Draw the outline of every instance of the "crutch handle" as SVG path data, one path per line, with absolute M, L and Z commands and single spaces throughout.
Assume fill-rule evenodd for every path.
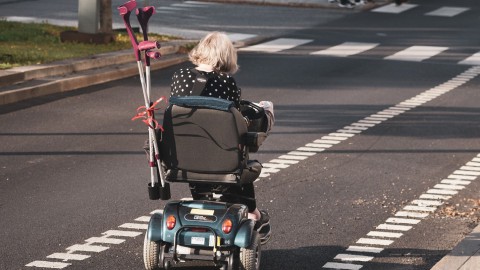
M 160 43 L 157 41 L 143 41 L 138 44 L 138 50 L 143 51 L 149 50 L 152 49 L 156 49 L 161 47 Z
M 125 3 L 119 7 L 118 8 L 120 15 L 124 15 L 133 10 L 136 6 L 136 1 L 134 0 L 132 0 Z

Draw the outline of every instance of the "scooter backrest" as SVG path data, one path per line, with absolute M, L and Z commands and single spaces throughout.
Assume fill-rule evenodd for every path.
M 222 99 L 197 96 L 170 98 L 170 104 L 164 115 L 161 149 L 162 160 L 168 169 L 201 173 L 235 173 L 243 167 L 243 141 L 247 132 L 247 127 L 242 115 L 233 105 L 233 103 Z

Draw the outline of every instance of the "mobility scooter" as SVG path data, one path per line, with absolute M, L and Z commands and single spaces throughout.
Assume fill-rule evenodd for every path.
M 248 270 L 259 269 L 260 259 L 261 243 L 268 241 L 270 234 L 261 239 L 259 233 L 255 228 L 255 221 L 248 219 L 248 210 L 245 205 L 230 203 L 222 195 L 222 188 L 226 185 L 241 185 L 253 182 L 259 176 L 262 166 L 258 161 L 248 160 L 249 151 L 256 151 L 266 137 L 264 132 L 249 132 L 244 115 L 233 106 L 233 102 L 220 99 L 196 96 L 178 98 L 172 97 L 164 115 L 160 146 L 161 164 L 165 172 L 166 181 L 175 182 L 208 184 L 211 188 L 197 200 L 170 201 L 165 205 L 163 213 L 155 213 L 151 218 L 145 238 L 144 247 L 144 261 L 146 269 L 169 269 L 172 265 L 184 261 L 197 260 L 212 261 L 216 266 L 230 270 L 237 269 Z M 263 117 L 252 117 L 253 114 L 261 115 L 262 109 L 250 103 L 245 107 L 249 113 L 251 122 L 261 126 Z
M 226 187 L 230 185 L 242 186 L 253 183 L 261 173 L 262 165 L 257 161 L 249 160 L 249 152 L 256 152 L 266 137 L 266 133 L 257 131 L 266 130 L 267 118 L 263 109 L 255 104 L 247 101 L 242 102 L 240 111 L 235 108 L 233 103 L 222 99 L 199 96 L 181 97 L 171 97 L 164 114 L 162 129 L 154 118 L 155 107 L 162 99 L 152 102 L 150 92 L 150 59 L 158 59 L 161 55 L 154 50 L 161 46 L 158 42 L 148 40 L 147 28 L 149 18 L 156 12 L 153 6 L 136 8 L 136 0 L 131 0 L 122 5 L 118 9 L 130 37 L 138 67 L 145 104 L 132 120 L 141 118 L 148 127 L 148 148 L 151 180 L 148 187 L 150 200 L 170 200 L 170 183 L 177 182 L 203 186 L 201 196 L 188 200 L 169 201 L 164 208 L 163 213 L 155 213 L 151 217 L 144 241 L 143 253 L 145 269 L 168 269 L 179 263 L 189 261 L 211 261 L 217 267 L 227 270 L 259 270 L 261 245 L 270 239 L 270 230 L 266 233 L 262 232 L 262 226 L 256 226 L 255 221 L 248 218 L 248 209 L 246 205 L 236 203 L 235 194 L 225 194 Z M 143 41 L 138 42 L 130 24 L 130 13 L 135 10 L 143 35 Z M 207 79 L 197 78 L 198 83 L 205 83 Z

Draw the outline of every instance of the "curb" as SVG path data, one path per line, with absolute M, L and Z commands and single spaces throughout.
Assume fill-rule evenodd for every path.
M 10 69 L 0 73 L 0 87 L 10 86 L 17 89 L 8 90 L 0 92 L 0 105 L 5 105 L 43 96 L 70 91 L 132 76 L 138 75 L 138 67 L 132 49 L 100 54 L 85 58 L 66 60 L 49 64 L 19 67 Z M 163 57 L 156 61 L 152 61 L 151 66 L 152 71 L 187 61 L 188 57 L 184 54 L 178 54 L 181 46 L 194 41 L 178 41 L 176 42 L 166 42 L 166 45 L 158 50 Z M 22 87 L 20 83 L 25 82 L 27 86 L 29 82 L 38 79 L 43 83 L 35 85 Z
M 87 74 L 77 75 L 62 79 L 55 80 L 36 86 L 7 91 L 0 93 L 0 104 L 3 105 L 14 103 L 29 99 L 48 95 L 58 93 L 66 92 L 111 81 L 133 76 L 138 75 L 138 66 L 134 63 L 122 68 L 110 68 L 102 72 L 98 72 L 98 70 L 93 70 Z M 162 60 L 151 64 L 151 70 L 155 70 L 181 63 L 189 59 L 186 55 L 181 55 L 179 56 L 169 57 L 169 59 Z
M 476 270 L 480 269 L 480 224 L 475 229 L 460 242 L 449 254 L 444 257 L 436 264 L 430 270 Z

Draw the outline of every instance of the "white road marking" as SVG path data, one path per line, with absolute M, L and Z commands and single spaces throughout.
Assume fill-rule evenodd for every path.
M 390 238 L 399 238 L 404 234 L 400 233 L 385 232 L 381 231 L 372 231 L 368 233 L 367 232 L 367 236 L 375 237 Z
M 80 254 L 66 253 L 54 253 L 46 257 L 52 259 L 54 259 L 67 260 L 65 261 L 72 260 L 84 260 L 91 257 L 92 256 Z
M 296 160 L 277 159 L 273 159 L 273 160 L 268 161 L 270 162 L 284 164 L 296 164 L 300 162 Z
M 305 151 L 292 151 L 286 154 L 291 155 L 309 156 L 312 156 L 316 154 L 317 153 Z
M 257 35 L 252 34 L 234 33 L 227 33 L 227 35 L 232 42 L 237 42 L 253 38 L 257 36 Z
M 465 165 L 467 166 L 480 167 L 480 163 L 478 162 L 469 162 Z
M 387 240 L 368 238 L 361 238 L 355 243 L 360 244 L 377 245 L 383 246 L 387 246 L 393 243 L 395 241 L 391 240 Z
M 346 250 L 346 251 L 357 252 L 374 253 L 380 253 L 385 249 L 381 248 L 365 246 L 349 246 Z
M 398 14 L 413 8 L 417 6 L 418 5 L 412 4 L 408 4 L 404 3 L 401 5 L 397 6 L 396 4 L 392 3 L 393 4 L 386 5 L 372 10 L 372 12 L 385 13 L 387 13 Z
M 436 189 L 431 189 L 427 190 L 427 193 L 440 194 L 450 195 L 454 195 L 458 193 L 457 191 L 452 190 Z
M 463 185 L 467 185 L 471 183 L 471 181 L 461 180 L 460 180 L 445 179 L 440 182 L 444 184 Z
M 121 225 L 118 227 L 123 228 L 131 229 L 146 230 L 148 228 L 148 224 L 129 223 L 126 223 Z
M 370 43 L 350 42 L 346 42 L 339 45 L 330 47 L 327 49 L 319 51 L 313 52 L 312 51 L 311 55 L 321 55 L 330 56 L 345 57 L 355 55 L 377 47 L 380 43 Z
M 472 171 L 476 171 L 480 172 L 480 167 L 470 166 L 463 166 L 459 169 L 461 170 Z
M 403 210 L 411 211 L 428 212 L 434 212 L 436 209 L 436 207 L 433 207 L 419 206 L 408 205 L 404 207 Z
M 448 178 L 453 179 L 470 180 L 474 180 L 478 177 L 474 176 L 470 176 L 462 175 L 452 174 L 447 177 Z
M 296 149 L 299 151 L 303 151 L 318 152 L 322 152 L 326 150 L 323 148 L 307 147 L 300 147 Z
M 400 231 L 407 231 L 413 228 L 411 227 L 413 226 L 401 225 L 383 224 L 381 224 L 377 226 L 376 229 L 383 230 Z
M 410 203 L 420 206 L 439 206 L 443 204 L 443 202 L 442 201 L 434 200 L 424 200 L 416 199 L 418 200 L 414 200 Z
M 113 238 L 105 237 L 93 237 L 86 240 L 84 241 L 86 242 L 91 243 L 95 243 L 112 244 L 120 244 L 124 242 L 126 240 L 122 239 Z
M 447 200 L 451 198 L 451 196 L 444 195 L 432 194 L 423 194 L 418 198 L 423 199 L 428 199 L 443 200 Z
M 264 167 L 263 169 L 262 167 L 262 172 L 267 173 L 275 173 L 281 170 L 279 169 Z
M 440 184 L 438 184 L 433 187 L 437 189 L 456 190 L 461 190 L 465 188 L 464 186 L 454 185 Z
M 137 218 L 136 217 L 135 221 L 142 222 L 149 222 L 151 217 L 149 216 L 142 216 Z
M 453 17 L 469 10 L 470 10 L 470 8 L 460 7 L 442 7 L 440 8 L 435 10 L 425 14 L 425 15 L 430 16 Z
M 434 186 L 440 189 L 430 189 L 425 193 L 420 196 L 420 199 L 412 200 L 411 203 L 416 205 L 407 205 L 403 210 L 405 211 L 399 211 L 394 215 L 397 217 L 388 218 L 385 223 L 379 225 L 375 228 L 382 231 L 372 231 L 366 234 L 367 236 L 385 238 L 400 238 L 403 234 L 397 231 L 406 232 L 413 228 L 413 225 L 418 224 L 421 220 L 430 214 L 421 212 L 433 212 L 437 208 L 428 206 L 438 206 L 443 205 L 443 200 L 449 199 L 452 196 L 443 195 L 446 192 L 452 192 L 452 195 L 456 193 L 456 189 L 464 188 L 464 186 L 439 184 Z M 395 241 L 391 240 L 372 238 L 360 238 L 356 243 L 368 245 L 385 246 L 392 244 Z M 454 180 L 442 180 L 445 181 L 460 181 L 466 185 L 470 183 L 470 181 Z M 480 157 L 480 154 L 476 154 L 478 155 L 466 164 L 473 162 Z M 343 258 L 338 256 L 345 256 L 344 254 L 340 254 L 333 259 L 341 259 Z M 467 169 L 468 165 L 461 168 Z M 361 246 L 357 252 L 361 252 Z M 410 224 L 408 225 L 397 225 L 399 224 Z M 409 219 L 411 218 L 419 218 L 417 219 Z M 352 248 L 349 247 L 347 250 Z
M 307 156 L 300 156 L 286 155 L 282 155 L 278 157 L 279 159 L 296 160 L 304 160 L 308 158 Z
M 329 148 L 333 146 L 334 145 L 328 144 L 321 144 L 313 143 L 310 143 L 306 144 L 306 147 L 319 148 Z
M 291 165 L 286 164 L 276 163 L 264 163 L 261 165 L 265 168 L 287 168 Z
M 108 247 L 95 245 L 85 244 L 76 244 L 78 245 L 73 245 L 65 249 L 73 252 L 74 251 L 94 252 L 98 253 L 106 250 L 110 248 Z
M 28 267 L 48 268 L 57 269 L 62 269 L 71 265 L 71 263 L 56 262 L 46 261 L 35 261 L 25 265 Z
M 272 53 L 290 49 L 308 43 L 312 42 L 314 40 L 306 39 L 298 39 L 284 38 L 281 38 L 259 44 L 246 47 L 240 49 L 240 51 L 245 51 L 264 52 L 268 52 Z
M 322 267 L 324 268 L 333 269 L 352 270 L 358 270 L 362 268 L 362 265 L 353 264 L 341 263 L 332 262 L 328 262 Z
M 115 230 L 110 230 L 103 233 L 102 234 L 109 236 L 129 237 L 134 237 L 138 236 L 142 234 L 142 232 L 129 231 Z
M 421 218 L 424 218 L 428 216 L 430 214 L 424 213 L 413 212 L 407 211 L 400 211 L 396 213 L 395 212 L 395 216 L 404 217 Z
M 385 221 L 388 223 L 403 224 L 417 224 L 422 220 L 415 219 L 397 218 L 389 218 Z
M 389 56 L 384 58 L 390 60 L 411 61 L 420 62 L 427 59 L 432 57 L 448 49 L 448 47 L 426 46 L 413 46 Z
M 338 254 L 334 259 L 345 261 L 355 261 L 366 262 L 371 260 L 375 258 L 374 257 L 368 256 L 359 255 L 347 254 Z

